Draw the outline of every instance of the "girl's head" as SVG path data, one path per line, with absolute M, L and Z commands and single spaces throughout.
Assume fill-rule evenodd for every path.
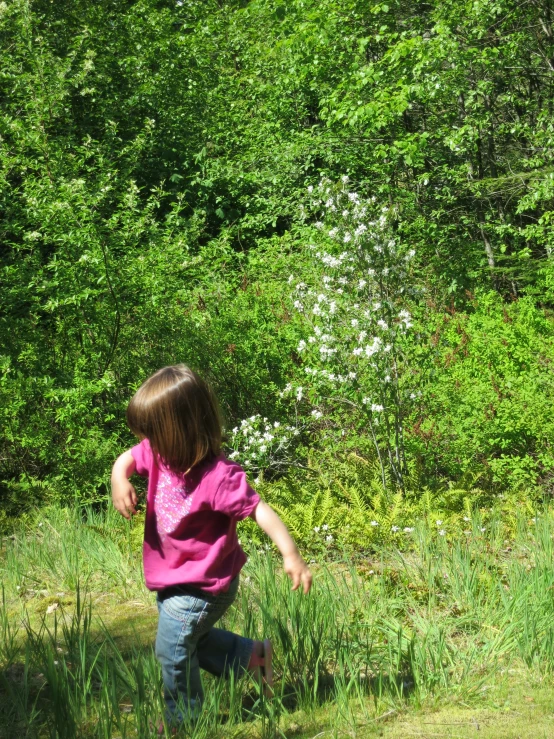
M 130 429 L 138 438 L 148 438 L 153 451 L 170 470 L 177 472 L 186 472 L 199 463 L 220 453 L 221 443 L 221 419 L 216 399 L 208 385 L 194 372 L 183 364 L 161 368 L 141 385 L 131 400 L 127 409 L 127 421 Z

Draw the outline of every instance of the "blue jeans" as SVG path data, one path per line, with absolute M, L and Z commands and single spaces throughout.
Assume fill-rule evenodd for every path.
M 157 598 L 159 618 L 156 646 L 156 656 L 161 663 L 168 722 L 179 723 L 186 719 L 193 719 L 198 715 L 203 699 L 203 693 L 200 668 L 218 676 L 227 676 L 231 673 L 239 676 L 246 671 L 251 657 L 254 641 L 214 627 L 236 598 L 239 581 L 238 575 L 231 583 L 228 592 L 212 594 L 182 586 L 173 587 L 159 592 Z

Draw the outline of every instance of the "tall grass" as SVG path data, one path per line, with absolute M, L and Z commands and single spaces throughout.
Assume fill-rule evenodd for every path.
M 363 559 L 342 558 L 314 564 L 314 588 L 308 597 L 292 592 L 271 554 L 253 550 L 243 576 L 239 598 L 225 620 L 228 627 L 253 637 L 271 637 L 275 648 L 276 689 L 274 699 L 268 702 L 248 678 L 228 683 L 208 677 L 205 704 L 199 721 L 185 733 L 195 739 L 223 736 L 286 736 L 292 713 L 308 726 L 322 706 L 333 705 L 326 718 L 330 728 L 346 727 L 351 730 L 381 714 L 432 699 L 472 700 L 516 663 L 546 676 L 554 671 L 554 610 L 553 527 L 547 510 L 531 525 L 522 517 L 511 540 L 504 539 L 501 520 L 484 532 L 478 520 L 449 542 L 421 523 L 406 551 L 391 550 Z M 151 645 L 129 635 L 126 640 L 116 639 L 110 627 L 109 614 L 128 598 L 152 599 L 141 584 L 138 538 L 128 525 L 109 514 L 80 513 L 56 510 L 43 517 L 42 524 L 3 541 L 2 560 L 3 597 L 0 615 L 0 737 L 103 738 L 149 737 L 163 712 L 160 672 Z M 154 636 L 155 620 L 149 608 L 144 617 Z

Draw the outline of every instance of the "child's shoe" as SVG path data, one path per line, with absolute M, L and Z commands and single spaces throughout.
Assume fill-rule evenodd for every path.
M 273 678 L 272 659 L 273 655 L 271 639 L 265 639 L 263 643 L 264 645 L 264 663 L 261 667 L 262 680 L 264 685 L 264 693 L 265 697 L 269 698 L 273 697 Z
M 271 639 L 265 639 L 262 643 L 262 654 L 252 654 L 249 666 L 250 671 L 254 678 L 261 682 L 264 694 L 267 699 L 273 697 L 273 678 L 272 659 L 273 655 Z

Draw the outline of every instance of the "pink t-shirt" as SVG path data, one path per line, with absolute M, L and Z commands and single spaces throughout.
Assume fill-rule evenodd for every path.
M 247 482 L 245 473 L 239 465 L 221 456 L 199 465 L 185 475 L 175 475 L 155 458 L 149 443 L 146 439 L 131 449 L 138 474 L 148 477 L 148 486 L 143 556 L 146 586 L 151 590 L 159 590 L 176 585 L 188 585 L 212 593 L 225 592 L 246 561 L 246 557 L 237 540 L 236 522 L 250 516 L 261 499 Z

